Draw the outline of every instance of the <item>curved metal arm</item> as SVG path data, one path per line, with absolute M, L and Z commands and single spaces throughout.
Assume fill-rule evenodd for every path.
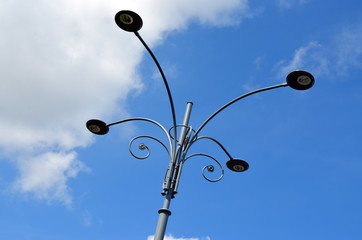
M 193 140 L 193 142 L 188 145 L 187 146 L 185 152 L 187 152 L 192 144 L 201 139 L 207 139 L 211 140 L 220 146 L 221 148 L 230 159 L 234 159 L 232 157 L 221 143 L 215 139 L 211 137 L 205 136 L 200 136 L 202 137 L 197 137 L 197 138 Z
M 178 124 L 177 127 L 184 127 L 188 130 L 186 130 L 187 133 L 185 134 L 190 133 L 190 129 L 194 132 L 195 132 L 194 128 L 193 130 L 191 126 L 181 125 L 183 124 Z M 175 127 L 172 126 L 168 131 L 172 140 L 173 139 L 175 138 L 171 135 L 171 130 Z
M 176 117 L 175 110 L 171 93 L 169 86 L 164 73 L 157 59 L 151 50 L 146 43 L 142 38 L 138 32 L 135 32 L 135 36 L 136 35 L 147 50 L 153 59 L 158 68 L 164 82 L 168 95 L 171 107 L 173 121 L 174 133 L 174 138 L 177 139 L 176 119 Z M 174 143 L 174 149 L 176 149 L 176 143 Z M 175 154 L 174 152 L 173 154 Z
M 224 170 L 222 166 L 218 160 L 211 156 L 206 154 L 201 153 L 197 153 L 189 156 L 184 160 L 184 162 L 188 159 L 195 156 L 204 156 L 212 159 L 218 164 L 221 169 L 222 173 L 220 177 L 218 179 L 214 180 L 208 178 L 204 173 L 204 172 L 206 168 L 209 172 L 213 172 L 215 168 L 214 167 L 213 165 L 209 165 L 205 166 L 202 170 L 203 177 L 208 181 L 213 182 L 217 182 L 221 180 L 223 178 L 224 174 Z
M 132 156 L 138 159 L 142 160 L 148 158 L 150 154 L 150 150 L 147 145 L 143 143 L 139 144 L 139 149 L 142 150 L 146 150 L 146 148 L 148 152 L 146 156 L 142 157 L 140 157 L 134 154 L 132 150 L 132 145 L 134 141 L 140 138 L 149 138 L 156 141 L 162 145 L 166 150 L 170 157 L 170 153 L 168 149 L 164 144 L 163 142 L 156 138 L 151 136 L 145 135 L 140 135 L 142 136 L 138 136 L 132 139 L 129 144 L 129 150 Z
M 172 143 L 171 138 L 166 129 L 159 123 L 151 119 L 145 118 L 130 118 L 126 119 L 112 123 L 111 123 L 106 126 L 111 127 L 109 126 L 120 124 L 125 122 L 134 121 L 144 121 L 152 123 L 156 125 L 161 128 L 166 135 L 170 146 L 170 149 L 172 149 Z
M 257 93 L 273 89 L 283 87 L 285 87 L 289 85 L 286 83 L 283 84 L 281 84 L 273 86 L 260 89 L 256 90 L 253 91 L 236 98 L 223 106 L 210 116 L 198 129 L 194 135 L 194 138 L 198 136 L 196 135 L 204 128 L 207 123 L 223 110 L 231 105 L 236 102 L 244 98 Z

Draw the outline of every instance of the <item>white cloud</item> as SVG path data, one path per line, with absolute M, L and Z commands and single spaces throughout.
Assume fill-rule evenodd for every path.
M 286 63 L 285 59 L 277 64 L 277 68 L 279 69 L 279 75 L 284 76 L 291 71 L 298 69 L 300 69 L 306 66 L 310 65 L 311 60 L 312 60 L 311 56 L 312 56 L 311 52 L 315 51 L 314 52 L 322 47 L 321 45 L 315 42 L 311 42 L 305 46 L 301 47 L 296 50 L 295 50 L 293 58 L 290 62 Z M 322 62 L 318 62 L 319 65 Z
M 33 1 L 11 0 L 2 0 L 0 4 L 0 29 L 2 33 L 0 40 L 0 74 L 2 81 L 0 100 L 1 115 L 0 158 L 9 160 L 18 167 L 19 175 L 14 184 L 19 193 L 31 194 L 37 198 L 71 204 L 72 199 L 68 182 L 69 178 L 76 177 L 77 173 L 87 168 L 77 159 L 73 148 L 87 146 L 92 142 L 92 138 L 84 126 L 86 120 L 95 117 L 109 117 L 114 114 L 127 115 L 122 109 L 129 91 L 142 89 L 142 84 L 136 71 L 136 67 L 145 52 L 142 46 L 132 34 L 123 32 L 114 24 L 113 15 L 121 9 L 130 9 L 139 13 L 144 21 L 144 27 L 140 32 L 150 45 L 159 44 L 167 32 L 186 28 L 189 22 L 195 20 L 203 24 L 210 24 L 220 26 L 237 23 L 248 14 L 248 0 L 177 0 L 173 1 L 163 0 L 104 1 L 100 0 L 56 0 L 52 1 L 38 0 Z
M 164 238 L 164 240 L 211 240 L 210 237 L 206 237 L 199 239 L 201 238 L 176 238 L 171 235 L 166 235 Z M 154 238 L 154 236 L 148 236 L 147 240 L 153 240 Z
M 46 199 L 49 201 L 56 200 L 60 200 L 64 203 L 69 206 L 72 200 L 67 185 L 67 179 L 76 177 L 79 171 L 88 170 L 81 161 L 76 160 L 76 155 L 74 152 L 68 153 L 49 153 L 49 152 L 42 155 L 31 158 L 31 157 L 20 161 L 19 168 L 22 176 L 16 181 L 15 186 L 16 189 L 26 193 L 34 194 L 37 198 Z
M 306 45 L 299 48 L 295 51 L 293 58 L 289 61 L 283 60 L 276 64 L 275 68 L 278 72 L 278 77 L 284 76 L 289 72 L 298 69 L 304 69 L 313 72 L 313 74 L 320 76 L 326 76 L 329 78 L 333 79 L 337 77 L 345 76 L 350 70 L 357 69 L 362 69 L 362 24 L 358 25 L 352 26 L 346 26 L 335 35 L 330 37 L 330 41 L 325 43 L 311 42 Z
M 356 68 L 361 69 L 362 67 L 362 24 L 357 25 L 349 26 L 344 28 L 339 34 L 335 36 L 333 42 L 333 46 L 332 46 L 335 51 L 335 55 L 337 56 L 336 60 L 337 70 L 343 74 L 352 68 Z

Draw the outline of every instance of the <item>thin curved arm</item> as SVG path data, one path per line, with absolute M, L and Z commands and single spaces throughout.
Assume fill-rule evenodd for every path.
M 223 106 L 210 116 L 198 129 L 194 135 L 194 138 L 198 136 L 196 135 L 204 128 L 207 123 L 223 110 L 231 105 L 236 102 L 244 98 L 257 93 L 269 90 L 288 86 L 287 82 L 283 84 L 281 84 L 273 86 L 260 89 L 253 91 L 236 98 Z
M 176 117 L 175 110 L 171 93 L 169 86 L 164 73 L 157 59 L 151 50 L 146 43 L 142 38 L 138 32 L 135 32 L 135 36 L 136 35 L 147 50 L 153 59 L 158 68 L 164 82 L 168 95 L 171 107 L 173 121 L 174 133 L 174 138 L 177 139 L 176 119 Z M 174 149 L 176 149 L 176 143 L 174 143 Z
M 203 136 L 199 137 L 196 137 L 198 138 L 194 139 L 192 143 L 188 145 L 186 150 L 184 151 L 187 152 L 190 146 L 195 142 L 201 139 L 207 139 L 211 140 L 220 146 L 221 148 L 230 159 L 234 159 L 232 157 L 221 143 L 215 139 L 207 136 Z
M 211 182 L 217 182 L 221 180 L 223 178 L 224 174 L 224 170 L 220 162 L 216 159 L 210 155 L 201 153 L 197 153 L 189 156 L 184 160 L 184 162 L 188 159 L 195 156 L 204 156 L 213 159 L 218 165 L 221 169 L 222 173 L 220 177 L 218 179 L 214 180 L 207 178 L 205 174 L 204 175 L 204 171 L 206 168 L 209 172 L 213 172 L 214 171 L 214 167 L 211 165 L 205 166 L 202 171 L 203 177 L 207 180 Z
M 161 128 L 166 135 L 170 146 L 170 149 L 172 149 L 172 144 L 170 135 L 169 135 L 167 130 L 159 123 L 151 119 L 145 118 L 129 118 L 127 119 L 126 119 L 112 123 L 111 123 L 106 126 L 111 127 L 109 126 L 120 124 L 125 122 L 134 121 L 144 121 L 152 123 L 156 125 Z
M 132 156 L 138 159 L 147 159 L 150 154 L 150 150 L 147 145 L 143 143 L 142 146 L 145 148 L 138 147 L 142 150 L 146 149 L 148 150 L 148 154 L 144 157 L 139 157 L 134 154 L 132 150 L 132 145 L 134 141 L 140 138 L 148 138 L 156 141 L 162 145 L 165 149 L 169 155 L 170 157 L 170 153 L 168 149 L 163 142 L 156 138 L 151 136 L 145 135 L 140 135 L 142 136 L 138 136 L 132 139 L 129 144 L 129 150 Z M 140 144 L 139 146 L 141 146 Z

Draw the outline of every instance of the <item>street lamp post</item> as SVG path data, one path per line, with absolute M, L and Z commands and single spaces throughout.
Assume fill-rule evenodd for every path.
M 131 147 L 134 140 L 141 138 L 148 138 L 156 141 L 162 145 L 168 153 L 170 161 L 163 184 L 162 194 L 165 198 L 163 206 L 159 211 L 159 217 L 156 229 L 154 240 L 163 240 L 165 233 L 168 218 L 171 214 L 169 207 L 172 200 L 177 192 L 182 169 L 186 160 L 196 156 L 202 156 L 207 157 L 213 160 L 221 170 L 221 174 L 219 178 L 215 179 L 208 178 L 205 174 L 205 170 L 212 173 L 216 168 L 212 165 L 205 166 L 202 170 L 202 174 L 205 179 L 211 182 L 216 182 L 221 180 L 224 174 L 224 170 L 220 162 L 210 155 L 202 153 L 187 155 L 188 151 L 193 144 L 199 140 L 204 139 L 210 140 L 217 144 L 229 159 L 225 164 L 229 169 L 236 172 L 242 172 L 248 170 L 249 164 L 244 160 L 232 157 L 222 144 L 214 138 L 207 136 L 199 136 L 199 134 L 208 122 L 226 108 L 238 101 L 244 98 L 257 93 L 283 87 L 289 86 L 294 89 L 301 90 L 305 90 L 311 88 L 314 83 L 314 77 L 309 72 L 298 70 L 289 73 L 286 78 L 286 83 L 281 84 L 256 90 L 240 96 L 227 103 L 212 114 L 198 129 L 194 130 L 189 124 L 193 103 L 188 101 L 183 121 L 181 125 L 177 125 L 174 105 L 170 89 L 164 73 L 157 59 L 138 32 L 142 27 L 143 23 L 141 17 L 133 11 L 124 10 L 117 13 L 115 17 L 116 24 L 123 30 L 134 33 L 145 47 L 158 67 L 166 88 L 171 108 L 173 124 L 169 131 L 168 131 L 159 123 L 151 119 L 145 118 L 130 118 L 108 124 L 100 120 L 94 119 L 89 120 L 86 124 L 88 130 L 95 134 L 100 135 L 106 134 L 111 126 L 132 121 L 143 121 L 151 123 L 157 126 L 163 131 L 167 138 L 169 144 L 166 144 L 154 137 L 150 136 L 139 136 L 131 139 L 129 148 L 130 152 L 135 158 L 144 159 L 148 157 L 150 153 L 148 146 L 143 143 L 139 144 L 139 150 L 145 150 L 149 153 L 144 157 L 140 157 L 134 154 Z M 180 133 L 177 139 L 177 128 L 180 128 Z

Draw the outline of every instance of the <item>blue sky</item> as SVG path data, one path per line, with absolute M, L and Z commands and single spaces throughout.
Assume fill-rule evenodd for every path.
M 272 239 L 361 239 L 362 163 L 361 96 L 362 44 L 362 9 L 360 1 L 282 0 L 265 1 L 229 0 L 213 0 L 173 1 L 159 0 L 107 1 L 37 1 L 3 0 L 0 4 L 0 53 L 2 92 L 0 99 L 0 238 L 30 240 L 55 239 L 105 239 L 150 240 L 155 231 L 159 209 L 163 205 L 162 184 L 169 158 L 163 148 L 151 141 L 147 143 L 151 150 L 150 158 L 143 160 L 134 159 L 128 150 L 128 142 L 137 135 L 151 135 L 164 140 L 161 132 L 150 124 L 137 122 L 114 126 L 106 136 L 94 136 L 84 127 L 87 119 L 98 118 L 108 123 L 130 117 L 144 117 L 156 120 L 168 129 L 172 124 L 171 113 L 165 88 L 154 64 L 134 34 L 121 31 L 114 22 L 114 14 L 126 8 L 140 14 L 145 24 L 139 32 L 154 51 L 165 71 L 175 103 L 177 122 L 181 124 L 187 101 L 194 102 L 190 124 L 195 129 L 216 110 L 229 101 L 249 91 L 285 82 L 286 75 L 292 70 L 303 69 L 313 73 L 317 82 L 308 92 L 282 88 L 249 97 L 231 106 L 216 117 L 203 129 L 202 134 L 213 137 L 222 143 L 233 157 L 245 159 L 251 165 L 248 171 L 241 173 L 230 172 L 226 167 L 227 156 L 212 143 L 200 141 L 190 149 L 190 154 L 200 152 L 212 155 L 224 165 L 225 177 L 215 184 L 203 180 L 201 169 L 212 162 L 204 158 L 192 158 L 185 163 L 178 193 L 169 206 L 172 213 L 166 230 L 167 240 Z

